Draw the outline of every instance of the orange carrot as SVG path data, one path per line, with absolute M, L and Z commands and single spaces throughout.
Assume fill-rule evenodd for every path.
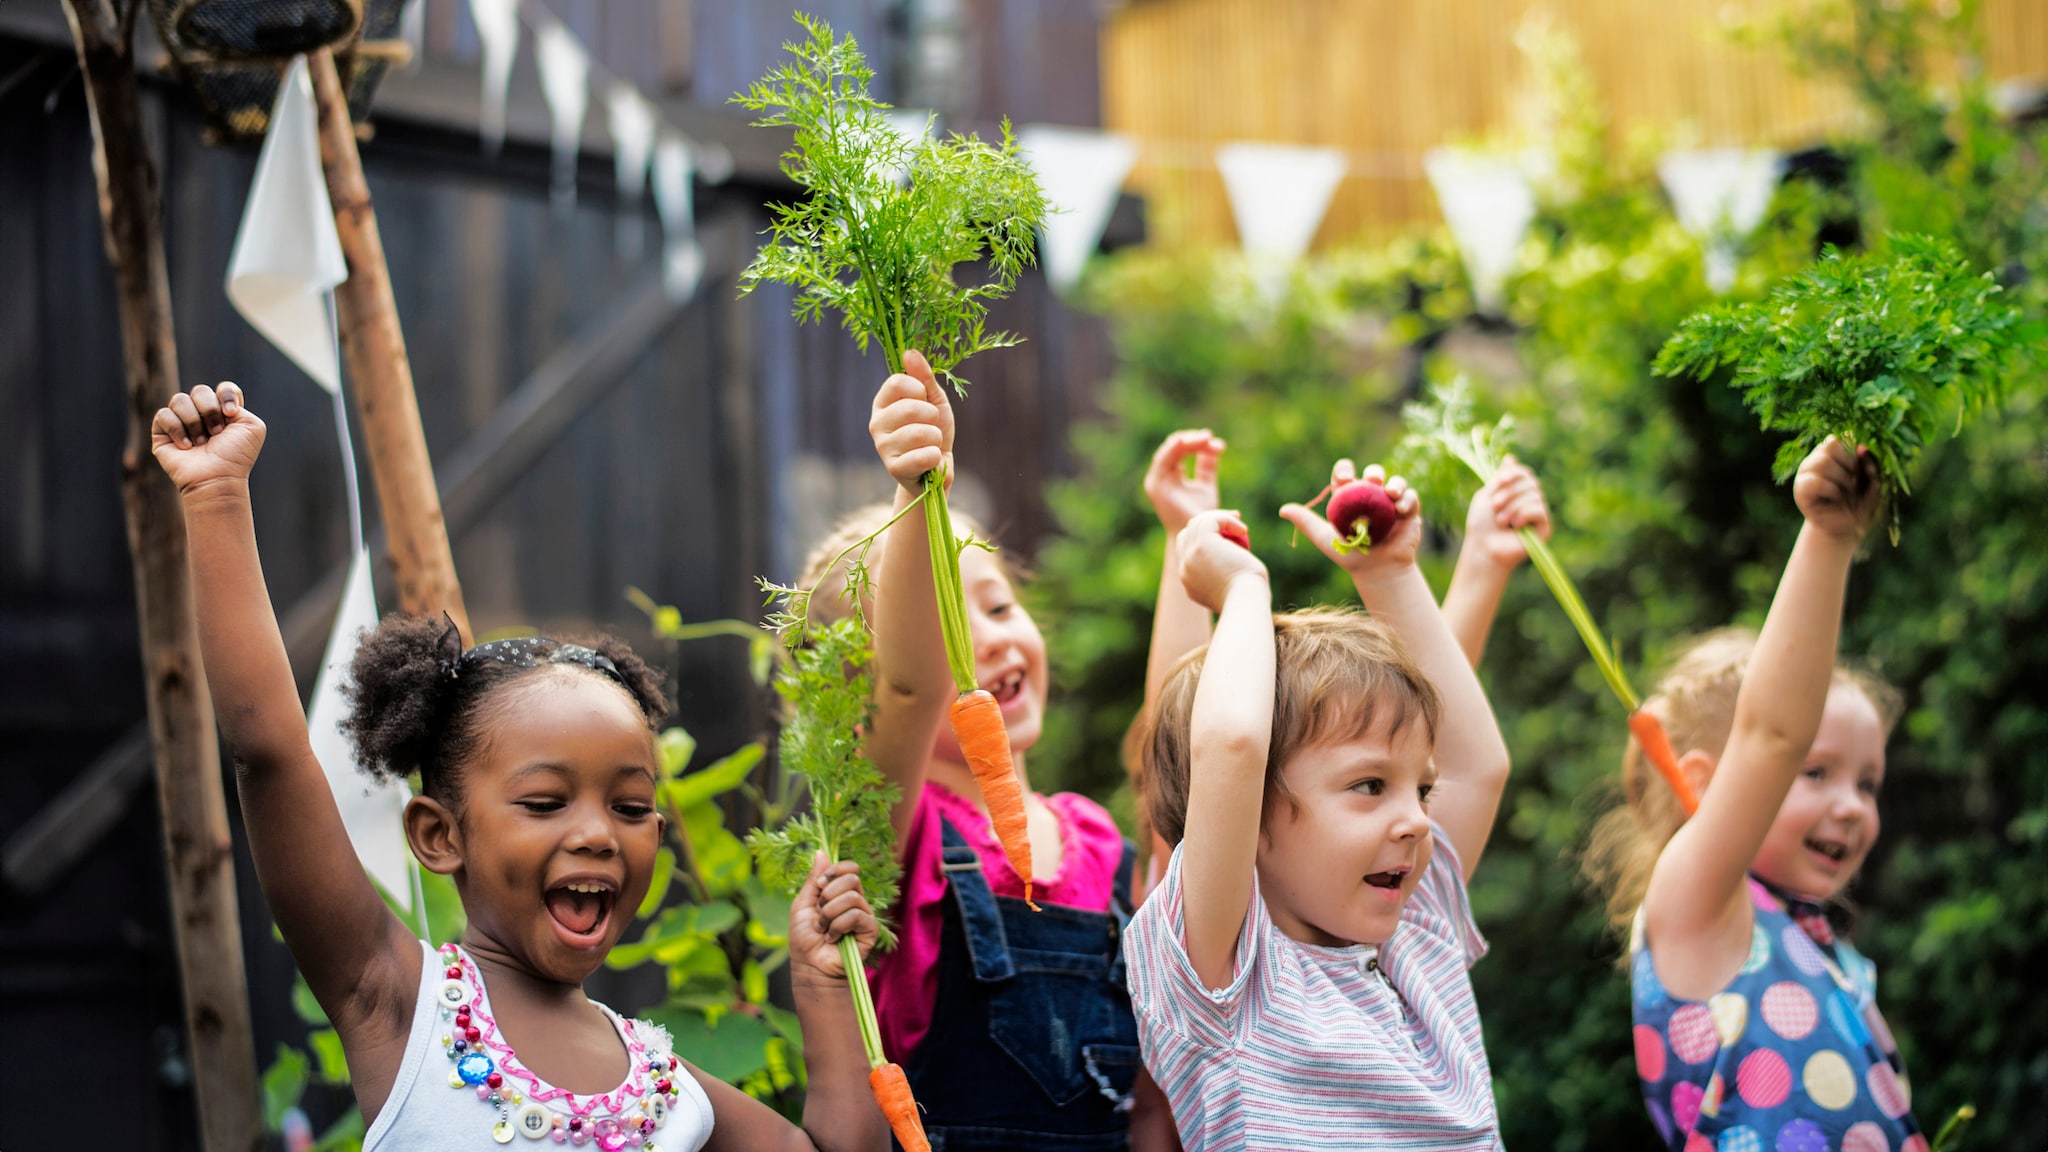
M 1653 713 L 1639 708 L 1628 716 L 1628 725 L 1653 765 L 1658 769 L 1680 800 L 1689 816 L 1698 808 L 1698 799 L 1690 783 L 1681 772 L 1675 751 L 1659 719 Z
M 922 1127 L 919 1110 L 902 1068 L 896 1063 L 885 1063 L 872 1069 L 870 1075 L 870 1089 L 904 1152 L 930 1152 L 931 1147 Z
M 987 690 L 978 689 L 960 694 L 951 707 L 951 720 L 957 741 L 982 791 L 991 822 L 1011 867 L 1024 882 L 1026 903 L 1037 909 L 1031 900 L 1032 882 L 1032 861 L 1022 789 L 1014 772 L 1008 735 L 996 700 Z

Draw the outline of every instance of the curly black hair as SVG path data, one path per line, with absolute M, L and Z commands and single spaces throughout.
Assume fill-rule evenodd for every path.
M 391 614 L 362 639 L 353 660 L 347 690 L 351 708 L 342 726 L 356 747 L 360 765 L 373 776 L 399 780 L 417 770 L 424 794 L 452 803 L 457 799 L 460 772 L 477 746 L 489 714 L 485 704 L 504 687 L 553 667 L 577 668 L 576 663 L 521 665 L 490 660 L 465 665 L 459 677 L 447 673 L 442 644 L 450 626 L 444 619 Z M 618 684 L 632 697 L 653 732 L 669 712 L 661 674 L 642 661 L 623 640 L 602 636 L 581 643 L 612 662 L 619 674 L 617 681 L 602 672 L 585 668 L 588 673 Z

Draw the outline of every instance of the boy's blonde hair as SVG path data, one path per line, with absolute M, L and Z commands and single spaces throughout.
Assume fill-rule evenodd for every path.
M 1299 808 L 1284 781 L 1281 769 L 1298 749 L 1318 743 L 1359 737 L 1385 722 L 1390 739 L 1410 722 L 1419 721 L 1433 746 L 1442 709 L 1438 694 L 1387 628 L 1357 610 L 1315 608 L 1275 615 L 1275 687 L 1272 733 L 1265 775 L 1266 812 L 1275 797 Z M 1178 845 L 1185 832 L 1191 757 L 1191 709 L 1206 652 L 1203 648 L 1183 659 L 1165 681 L 1139 738 L 1140 784 L 1153 827 L 1169 845 Z
M 815 588 L 810 601 L 810 619 L 821 626 L 835 623 L 850 614 L 852 607 L 846 594 L 851 563 L 859 557 L 859 549 L 846 553 L 855 543 L 879 531 L 896 511 L 891 503 L 879 501 L 858 507 L 844 515 L 806 556 L 796 587 Z M 982 540 L 989 536 L 976 519 L 954 507 L 948 511 L 956 531 L 965 531 Z M 1002 575 L 1014 590 L 1019 584 L 1019 571 L 999 549 L 990 552 Z M 866 565 L 876 567 L 884 541 L 878 538 L 867 552 Z M 831 572 L 826 571 L 837 560 Z
M 1658 856 L 1687 817 L 1677 798 L 1632 737 L 1625 748 L 1620 783 L 1622 799 L 1596 823 L 1582 866 L 1586 877 L 1607 895 L 1611 926 L 1625 932 L 1642 902 Z M 1658 717 L 1680 756 L 1697 749 L 1719 757 L 1731 732 L 1738 693 L 1757 640 L 1755 631 L 1730 627 L 1703 634 L 1686 644 L 1643 707 Z M 1887 740 L 1903 709 L 1900 694 L 1876 675 L 1853 665 L 1837 664 L 1831 683 L 1858 689 L 1875 708 Z

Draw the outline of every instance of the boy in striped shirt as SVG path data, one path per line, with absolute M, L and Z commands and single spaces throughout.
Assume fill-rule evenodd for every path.
M 1281 512 L 1350 574 L 1372 616 L 1334 609 L 1273 615 L 1264 565 L 1220 531 L 1236 514 L 1211 511 L 1193 519 L 1177 541 L 1186 592 L 1219 617 L 1208 649 L 1185 660 L 1161 690 L 1140 752 L 1153 825 L 1176 848 L 1163 880 L 1130 924 L 1124 945 L 1146 1066 L 1167 1094 L 1187 1150 L 1401 1148 L 1489 1152 L 1499 1146 L 1487 1060 L 1467 970 L 1486 950 L 1470 916 L 1464 884 L 1485 846 L 1509 769 L 1509 759 L 1481 687 L 1414 562 L 1422 534 L 1417 499 L 1398 478 L 1386 484 L 1399 516 L 1387 539 L 1367 550 L 1338 552 L 1335 531 L 1321 516 L 1293 504 Z

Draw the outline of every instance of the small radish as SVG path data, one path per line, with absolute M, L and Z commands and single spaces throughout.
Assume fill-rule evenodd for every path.
M 1387 492 L 1383 484 L 1367 480 L 1355 480 L 1338 487 L 1330 498 L 1327 514 L 1329 521 L 1339 534 L 1339 547 L 1368 547 L 1381 544 L 1392 530 L 1398 517 L 1395 501 Z
M 1234 521 L 1224 521 L 1219 528 L 1219 534 L 1232 542 L 1249 551 L 1251 548 L 1249 535 L 1247 527 L 1240 522 Z

